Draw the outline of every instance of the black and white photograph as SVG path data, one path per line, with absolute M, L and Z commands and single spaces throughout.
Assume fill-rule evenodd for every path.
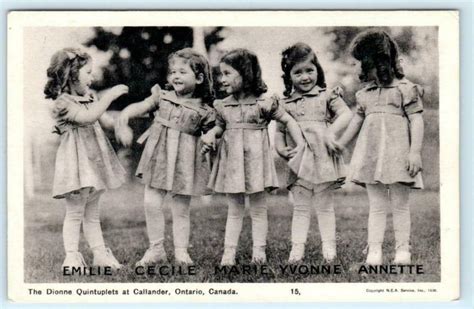
M 389 12 L 367 12 L 366 18 L 360 14 L 324 12 L 205 12 L 186 12 L 187 16 L 166 23 L 184 12 L 96 12 L 88 17 L 79 12 L 18 12 L 11 17 L 8 85 L 15 88 L 8 101 L 9 183 L 22 196 L 9 196 L 9 274 L 24 290 L 9 293 L 21 299 L 67 300 L 116 295 L 119 301 L 145 296 L 150 301 L 205 299 L 271 299 L 271 287 L 287 287 L 273 292 L 294 301 L 308 283 L 330 288 L 329 299 L 337 300 L 339 293 L 357 283 L 361 292 L 356 298 L 399 297 L 455 299 L 459 274 L 457 216 L 459 210 L 457 157 L 458 77 L 457 33 L 446 34 L 457 25 L 456 13 L 441 22 L 442 12 L 406 12 L 409 17 Z M 36 24 L 28 20 L 28 14 L 44 17 Z M 303 299 L 321 299 L 309 289 Z M 49 24 L 46 20 L 62 14 L 63 18 Z M 440 290 L 447 279 L 452 290 Z M 65 23 L 64 14 L 71 14 L 71 23 Z M 268 293 L 258 297 L 260 285 Z M 16 54 L 11 45 L 23 47 Z M 108 283 L 120 283 L 118 291 Z

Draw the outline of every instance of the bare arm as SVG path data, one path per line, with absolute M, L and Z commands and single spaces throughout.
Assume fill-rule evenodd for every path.
M 288 131 L 291 137 L 296 144 L 296 147 L 290 150 L 286 149 L 288 151 L 284 151 L 283 156 L 287 158 L 288 159 L 294 157 L 304 146 L 305 142 L 300 128 L 295 120 L 288 114 L 286 113 L 281 117 L 277 120 L 286 125 Z
M 358 134 L 362 126 L 364 119 L 364 117 L 359 114 L 356 113 L 353 117 L 345 131 L 337 142 L 338 145 L 339 143 L 339 147 L 345 148 L 350 141 Z
M 107 109 L 112 102 L 122 95 L 128 92 L 128 87 L 124 85 L 118 85 L 109 90 L 99 101 L 92 105 L 87 109 L 80 109 L 74 117 L 74 121 L 78 123 L 91 123 L 97 121 L 103 114 Z M 70 99 L 70 97 L 66 97 L 64 94 L 61 98 Z
M 297 123 L 290 115 L 286 113 L 278 120 L 281 122 L 286 125 L 287 129 L 288 130 L 290 135 L 295 142 L 298 146 L 303 146 L 304 144 L 304 140 L 300 128 Z
M 109 130 L 113 130 L 115 121 L 113 117 L 107 112 L 104 112 L 100 118 L 99 117 L 99 122 L 102 127 L 107 129 Z
M 407 169 L 412 177 L 416 176 L 416 175 L 422 168 L 421 155 L 421 151 L 424 133 L 424 122 L 421 113 L 416 113 L 408 115 L 410 122 L 410 134 L 411 138 L 410 151 L 408 156 L 407 165 Z
M 276 132 L 275 133 L 275 140 L 274 138 L 275 146 L 276 150 L 278 154 L 282 157 L 286 159 L 288 159 L 288 154 L 291 149 L 291 148 L 287 146 L 285 139 L 285 133 L 281 131 L 277 128 Z
M 348 108 L 346 110 L 337 117 L 335 121 L 329 128 L 329 129 L 333 134 L 338 135 L 345 129 L 347 128 L 353 117 L 353 115 L 352 111 Z

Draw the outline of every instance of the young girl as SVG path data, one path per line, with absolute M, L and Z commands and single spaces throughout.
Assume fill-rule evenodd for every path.
M 423 135 L 423 120 L 422 116 L 423 106 L 421 98 L 423 93 L 421 87 L 411 82 L 405 78 L 398 59 L 398 46 L 386 32 L 379 30 L 367 30 L 356 37 L 352 43 L 352 55 L 361 62 L 362 73 L 359 79 L 369 82 L 367 86 L 356 93 L 357 112 L 346 131 L 338 142 L 339 146 L 345 146 L 358 132 L 359 134 L 352 158 L 349 179 L 366 187 L 370 205 L 368 228 L 368 247 L 367 264 L 378 265 L 382 263 L 382 246 L 386 224 L 386 212 L 388 207 L 392 206 L 396 248 L 395 264 L 410 264 L 411 258 L 409 242 L 410 234 L 410 212 L 408 202 L 410 188 L 422 188 L 421 169 L 421 151 Z
M 47 73 L 48 81 L 44 90 L 46 98 L 55 100 L 52 114 L 57 123 L 54 132 L 60 135 L 60 143 L 56 157 L 56 163 L 53 187 L 53 197 L 66 200 L 66 212 L 63 228 L 63 237 L 66 254 L 63 267 L 85 267 L 86 265 L 82 256 L 78 251 L 81 223 L 83 224 L 84 234 L 94 254 L 93 264 L 97 266 L 110 266 L 116 269 L 121 267 L 120 263 L 116 260 L 109 248 L 105 247 L 100 224 L 99 211 L 99 199 L 105 189 L 111 189 L 119 187 L 125 181 L 125 174 L 111 145 L 98 122 L 104 125 L 107 121 L 104 113 L 113 100 L 128 92 L 128 88 L 123 85 L 116 86 L 110 90 L 99 100 L 90 92 L 92 61 L 89 55 L 77 49 L 65 48 L 55 53 L 52 57 Z
M 245 197 L 248 196 L 252 221 L 253 255 L 252 261 L 258 263 L 266 262 L 265 250 L 267 231 L 267 209 L 264 191 L 273 189 L 278 187 L 276 171 L 274 165 L 267 127 L 272 118 L 286 124 L 291 135 L 300 147 L 288 151 L 293 154 L 301 150 L 303 146 L 301 133 L 295 121 L 284 110 L 280 108 L 276 99 L 265 98 L 261 95 L 266 92 L 267 88 L 261 77 L 261 70 L 256 55 L 246 49 L 236 49 L 225 55 L 220 62 L 220 68 L 222 75 L 222 84 L 229 96 L 222 100 L 216 100 L 214 106 L 217 112 L 216 126 L 203 137 L 204 145 L 203 150 L 206 151 L 215 146 L 216 137 L 223 136 L 219 148 L 217 158 L 213 166 L 209 185 L 215 192 L 226 193 L 229 207 L 226 226 L 224 254 L 220 265 L 235 265 L 235 255 L 242 226 L 245 208 Z
M 143 101 L 130 105 L 121 112 L 116 128 L 117 137 L 125 146 L 130 145 L 132 136 L 128 124 L 129 119 L 153 111 L 155 115 L 153 124 L 139 141 L 147 137 L 147 141 L 136 174 L 146 186 L 144 196 L 146 222 L 150 247 L 137 265 L 145 265 L 168 260 L 163 245 L 165 224 L 163 210 L 163 202 L 167 193 L 171 194 L 172 202 L 173 232 L 175 251 L 175 262 L 189 264 L 193 262 L 188 253 L 190 226 L 190 202 L 192 196 L 199 196 L 209 193 L 206 187 L 211 168 L 209 159 L 200 152 L 201 144 L 199 136 L 214 126 L 215 110 L 208 105 L 213 101 L 212 81 L 208 62 L 204 57 L 191 49 L 187 48 L 169 55 L 168 82 L 173 91 L 161 91 L 158 86 L 153 87 L 151 96 Z
M 324 259 L 330 263 L 336 256 L 335 217 L 333 202 L 333 189 L 338 188 L 344 180 L 343 163 L 342 158 L 334 153 L 334 147 L 335 135 L 345 129 L 352 117 L 352 113 L 342 98 L 339 88 L 327 92 L 324 73 L 313 50 L 307 45 L 303 43 L 298 43 L 282 51 L 281 67 L 284 73 L 283 78 L 286 89 L 284 93 L 283 107 L 298 123 L 302 131 L 307 146 L 303 152 L 290 161 L 290 170 L 288 186 L 293 195 L 294 203 L 292 226 L 292 248 L 289 259 L 290 263 L 302 261 L 310 222 L 312 204 L 316 206 L 316 210 L 322 242 L 322 250 Z M 280 125 L 275 137 L 276 151 L 286 159 L 290 158 L 289 151 L 295 143 Z

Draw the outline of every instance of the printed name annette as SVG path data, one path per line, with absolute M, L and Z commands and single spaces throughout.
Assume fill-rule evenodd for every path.
M 282 275 L 295 275 L 342 274 L 344 269 L 341 264 L 329 265 L 307 265 L 303 264 L 299 265 L 294 264 L 292 265 L 279 265 L 276 270 L 281 272 Z M 388 274 L 392 275 L 405 274 L 424 274 L 423 265 L 419 264 L 407 265 L 390 264 L 388 265 L 362 265 L 357 269 L 358 274 Z M 183 266 L 176 266 L 163 265 L 159 266 L 139 266 L 134 269 L 137 276 L 165 276 L 184 275 L 193 276 L 197 274 L 197 266 L 193 265 Z M 214 274 L 231 275 L 269 275 L 275 272 L 275 270 L 267 265 L 258 265 L 225 266 L 215 266 L 214 270 Z M 63 268 L 63 276 L 71 276 L 75 275 L 86 276 L 111 276 L 115 273 L 111 267 L 71 267 L 67 266 Z

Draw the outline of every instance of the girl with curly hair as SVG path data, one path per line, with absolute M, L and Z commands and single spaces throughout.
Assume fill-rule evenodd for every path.
M 119 187 L 125 180 L 125 173 L 110 143 L 101 128 L 108 121 L 104 113 L 110 104 L 120 96 L 128 92 L 128 87 L 121 85 L 115 86 L 98 100 L 89 90 L 92 80 L 92 59 L 88 54 L 78 49 L 66 48 L 57 52 L 52 56 L 50 65 L 47 71 L 48 80 L 44 90 L 46 98 L 54 100 L 52 112 L 53 117 L 56 121 L 55 132 L 60 135 L 60 142 L 56 157 L 53 191 L 53 197 L 66 200 L 66 213 L 63 226 L 63 237 L 66 254 L 63 267 L 85 267 L 86 263 L 78 250 L 81 224 L 83 225 L 85 237 L 94 254 L 93 266 L 109 266 L 116 269 L 121 267 L 109 248 L 105 247 L 99 216 L 99 198 L 105 190 Z
M 410 189 L 423 188 L 421 173 L 421 152 L 424 126 L 422 117 L 423 105 L 422 101 L 423 91 L 421 87 L 405 78 L 398 57 L 399 53 L 396 42 L 383 30 L 371 29 L 358 34 L 352 43 L 351 52 L 354 58 L 361 62 L 362 72 L 360 76 L 361 81 L 369 83 L 356 94 L 357 111 L 348 128 L 338 142 L 340 149 L 358 134 L 358 138 L 351 161 L 351 168 L 347 178 L 356 183 L 366 187 L 370 205 L 368 224 L 368 247 L 367 264 L 378 265 L 383 263 L 382 246 L 386 224 L 386 214 L 388 207 L 392 207 L 396 247 L 395 264 L 411 264 L 410 241 L 410 218 L 409 197 Z
M 136 266 L 141 266 L 167 261 L 167 255 L 164 248 L 165 221 L 163 211 L 165 196 L 170 194 L 173 220 L 173 234 L 175 257 L 175 263 L 192 264 L 192 260 L 188 253 L 190 230 L 190 204 L 192 196 L 200 196 L 211 193 L 206 187 L 209 178 L 211 167 L 209 158 L 201 153 L 202 146 L 199 136 L 214 126 L 215 112 L 211 105 L 213 98 L 212 81 L 208 61 L 204 56 L 189 48 L 185 48 L 170 55 L 168 59 L 168 90 L 161 90 L 157 84 L 151 90 L 152 95 L 141 102 L 131 104 L 122 111 L 116 123 L 116 138 L 128 147 L 134 138 L 128 125 L 129 119 L 151 112 L 155 114 L 154 121 L 150 128 L 138 139 L 138 143 L 146 142 L 136 173 L 145 186 L 144 201 L 149 247 Z
M 282 51 L 281 67 L 284 73 L 282 77 L 286 88 L 282 106 L 298 123 L 303 133 L 306 144 L 305 151 L 289 161 L 290 169 L 288 181 L 288 187 L 293 194 L 292 247 L 289 259 L 290 263 L 300 262 L 303 258 L 310 223 L 311 211 L 313 204 L 316 209 L 322 243 L 322 251 L 324 260 L 331 263 L 336 257 L 336 224 L 333 200 L 333 190 L 340 187 L 344 180 L 344 166 L 342 157 L 334 152 L 335 136 L 343 131 L 349 123 L 352 117 L 352 113 L 342 98 L 342 90 L 339 86 L 330 90 L 326 89 L 324 72 L 315 53 L 308 44 L 298 43 Z M 283 126 L 279 126 L 275 138 L 276 151 L 286 160 L 290 160 L 289 151 L 294 147 L 294 142 Z
M 252 222 L 253 253 L 252 261 L 256 263 L 262 263 L 266 262 L 267 210 L 265 192 L 278 187 L 277 177 L 267 128 L 270 120 L 276 120 L 286 125 L 292 137 L 298 146 L 289 151 L 291 157 L 303 148 L 303 141 L 300 130 L 294 119 L 280 107 L 277 98 L 267 98 L 262 95 L 268 90 L 262 79 L 260 66 L 256 55 L 245 49 L 236 49 L 226 54 L 221 60 L 220 65 L 222 76 L 222 84 L 229 96 L 222 100 L 215 100 L 214 105 L 217 112 L 216 126 L 202 137 L 204 143 L 203 152 L 215 147 L 216 137 L 223 136 L 218 151 L 217 158 L 214 163 L 209 183 L 209 187 L 216 192 L 227 194 L 228 212 L 224 244 L 225 248 L 220 265 L 234 265 L 236 250 L 242 226 L 245 210 L 245 198 L 248 197 Z

